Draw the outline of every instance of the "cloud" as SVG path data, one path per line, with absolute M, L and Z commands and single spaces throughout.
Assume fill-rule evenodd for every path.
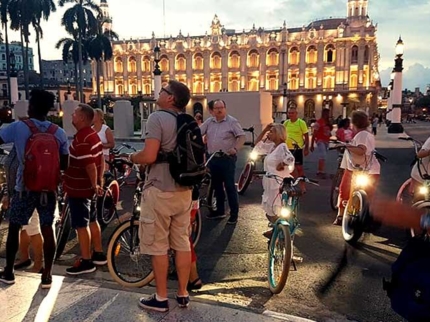
M 420 87 L 421 92 L 425 92 L 427 84 L 430 84 L 430 68 L 424 66 L 420 64 L 416 63 L 403 71 L 403 87 L 413 91 L 416 87 Z M 391 74 L 392 68 L 387 68 L 380 73 L 383 86 L 387 86 L 390 80 L 390 76 Z

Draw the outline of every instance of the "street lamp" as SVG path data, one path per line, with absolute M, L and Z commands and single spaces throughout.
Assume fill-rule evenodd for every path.
M 396 44 L 395 49 L 396 56 L 395 59 L 395 66 L 393 70 L 392 84 L 391 88 L 392 88 L 390 95 L 392 106 L 391 124 L 388 128 L 388 133 L 403 133 L 403 127 L 401 124 L 401 117 L 403 101 L 402 100 L 402 80 L 403 62 L 404 44 L 400 36 Z
M 159 65 L 160 59 L 160 55 L 161 51 L 157 44 L 154 49 L 154 60 L 155 64 L 153 73 L 154 75 L 154 99 L 158 99 L 160 91 L 161 91 L 161 74 L 162 72 Z

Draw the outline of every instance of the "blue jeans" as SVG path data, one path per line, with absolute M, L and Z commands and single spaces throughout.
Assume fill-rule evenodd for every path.
M 230 215 L 234 217 L 235 216 L 237 217 L 239 209 L 238 195 L 235 183 L 235 173 L 237 156 L 227 157 L 213 158 L 209 164 L 209 168 L 211 172 L 212 184 L 215 190 L 215 194 L 217 202 L 217 214 L 224 214 L 225 210 L 224 199 L 225 201 L 225 192 L 227 193 L 227 197 L 230 209 Z

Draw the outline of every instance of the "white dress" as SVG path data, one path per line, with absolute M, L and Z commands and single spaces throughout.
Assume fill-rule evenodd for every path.
M 266 142 L 260 141 L 253 150 L 260 154 L 267 154 L 264 160 L 264 171 L 268 173 L 274 174 L 283 178 L 289 177 L 294 168 L 295 159 L 289 150 L 286 144 L 282 143 L 276 147 L 273 142 L 268 143 Z M 262 198 L 262 207 L 269 216 L 280 215 L 280 211 L 282 206 L 279 190 L 280 184 L 274 179 L 263 176 L 263 188 L 264 190 Z M 276 168 L 282 162 L 286 165 L 282 171 L 278 171 Z

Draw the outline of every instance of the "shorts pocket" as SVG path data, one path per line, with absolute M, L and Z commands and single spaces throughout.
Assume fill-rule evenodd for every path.
M 144 245 L 145 245 L 149 246 L 153 244 L 155 240 L 155 216 L 152 214 L 142 214 L 139 221 L 139 236 L 140 242 Z

